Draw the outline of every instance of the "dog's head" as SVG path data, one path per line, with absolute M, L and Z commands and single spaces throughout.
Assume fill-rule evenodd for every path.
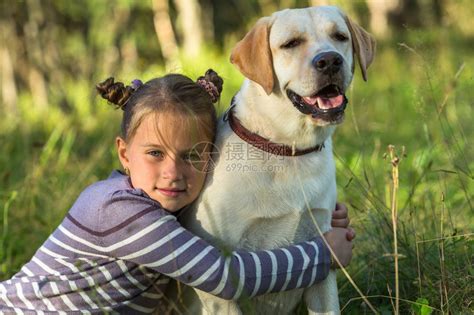
M 303 114 L 310 116 L 314 124 L 321 126 L 342 122 L 347 101 L 345 93 L 352 80 L 356 57 L 358 60 L 363 78 L 367 81 L 367 69 L 373 60 L 375 52 L 375 42 L 372 36 L 346 16 L 336 7 L 324 6 L 301 9 L 293 9 L 276 12 L 272 16 L 261 18 L 252 29 L 234 48 L 231 55 L 231 62 L 249 79 L 259 84 L 267 94 L 276 93 L 283 95 Z

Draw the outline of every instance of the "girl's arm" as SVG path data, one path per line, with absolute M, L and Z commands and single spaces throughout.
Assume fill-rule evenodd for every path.
M 107 255 L 136 263 L 171 277 L 188 285 L 225 299 L 238 299 L 241 295 L 251 296 L 294 289 L 309 286 L 326 278 L 330 267 L 330 254 L 322 239 L 318 238 L 309 241 L 286 247 L 272 250 L 251 252 L 242 250 L 224 253 L 182 227 L 178 222 L 175 217 L 156 205 L 150 211 L 150 204 L 139 203 L 138 200 L 125 202 L 128 198 L 137 199 L 139 196 L 129 195 L 126 199 L 121 196 L 117 196 L 116 200 L 124 206 L 142 207 L 142 210 L 135 212 L 134 220 L 126 225 L 121 225 L 121 229 L 103 240 L 104 245 L 121 244 Z

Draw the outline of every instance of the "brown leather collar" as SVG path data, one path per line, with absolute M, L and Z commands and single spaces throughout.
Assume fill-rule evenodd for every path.
M 231 128 L 241 139 L 255 147 L 261 150 L 275 155 L 284 156 L 298 156 L 314 152 L 320 152 L 324 147 L 324 143 L 315 146 L 307 149 L 301 150 L 296 149 L 284 144 L 275 143 L 252 132 L 245 128 L 240 122 L 238 118 L 233 115 L 233 109 L 234 105 L 233 101 L 231 106 L 224 116 L 224 120 L 228 120 Z

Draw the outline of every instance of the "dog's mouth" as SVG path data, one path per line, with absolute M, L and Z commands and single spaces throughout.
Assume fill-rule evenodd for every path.
M 309 115 L 314 119 L 319 119 L 334 124 L 340 123 L 344 116 L 344 111 L 347 105 L 348 101 L 345 95 L 340 87 L 334 84 L 330 84 L 320 90 L 312 96 L 301 96 L 289 89 L 287 91 L 287 96 L 298 110 L 304 114 Z

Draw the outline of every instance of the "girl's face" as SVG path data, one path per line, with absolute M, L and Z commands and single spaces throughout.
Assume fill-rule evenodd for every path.
M 174 212 L 193 202 L 198 196 L 203 186 L 206 175 L 205 171 L 210 158 L 210 151 L 205 149 L 211 146 L 204 144 L 211 142 L 207 137 L 199 136 L 177 123 L 171 114 L 160 114 L 158 118 L 153 114 L 146 115 L 128 144 L 119 136 L 116 141 L 119 157 L 123 167 L 129 170 L 133 187 L 142 189 L 153 199 L 159 202 L 167 211 Z M 196 145 L 201 142 L 204 145 Z

